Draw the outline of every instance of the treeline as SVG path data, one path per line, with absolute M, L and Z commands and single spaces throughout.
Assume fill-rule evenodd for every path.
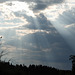
M 72 72 L 69 70 L 60 70 L 52 67 L 40 65 L 29 65 L 28 67 L 24 65 L 13 65 L 8 62 L 2 62 L 1 60 L 0 65 L 0 75 L 72 75 Z

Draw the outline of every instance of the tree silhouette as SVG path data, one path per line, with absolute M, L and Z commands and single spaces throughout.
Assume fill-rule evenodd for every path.
M 72 59 L 72 69 L 73 75 L 75 75 L 75 55 L 71 55 L 70 58 L 71 61 Z
M 41 65 L 36 65 L 32 64 L 34 65 L 29 65 L 29 67 L 26 66 L 21 64 L 19 66 L 18 64 L 14 65 L 13 65 L 8 62 L 2 62 L 4 61 L 0 62 L 0 75 L 72 75 L 70 70 L 61 70 L 51 67 L 47 66 L 43 65 L 45 66 Z
M 5 51 L 1 51 L 0 56 L 0 60 L 1 62 L 1 58 L 9 53 L 5 53 Z
M 51 67 L 43 65 L 35 65 L 33 64 L 28 66 L 28 67 L 23 64 L 22 66 L 22 64 L 18 65 L 19 64 L 13 65 L 11 65 L 13 64 L 9 62 L 11 59 L 7 62 L 1 60 L 2 57 L 8 54 L 8 53 L 3 52 L 5 51 L 1 51 L 0 56 L 0 75 L 72 75 L 70 70 L 60 70 L 53 67 Z M 75 59 L 75 56 L 70 56 L 70 59 L 72 59 L 72 63 L 74 63 Z M 73 66 L 73 71 L 75 71 L 75 70 Z M 74 64 L 72 65 L 74 66 Z M 75 74 L 74 73 L 74 75 L 75 75 Z

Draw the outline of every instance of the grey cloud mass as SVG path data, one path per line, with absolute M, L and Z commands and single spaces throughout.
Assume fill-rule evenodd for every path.
M 33 2 L 40 3 L 40 1 L 45 3 L 43 4 L 47 3 L 54 4 L 52 3 L 56 4 L 54 3 L 60 3 L 64 1 L 65 0 L 18 0 L 21 1 Z
M 68 67 L 66 67 L 66 62 L 69 64 L 70 64 L 70 65 L 69 65 L 70 68 L 70 66 L 71 64 L 72 63 L 69 63 L 69 55 L 72 54 L 73 54 L 73 52 L 69 46 L 58 32 L 53 26 L 41 12 L 41 14 L 37 16 L 37 17 L 40 27 L 38 32 L 35 32 L 35 30 L 39 29 L 35 26 L 34 19 L 32 17 L 28 16 L 30 19 L 27 19 L 30 24 L 25 25 L 15 29 L 10 30 L 10 33 L 9 34 L 12 33 L 12 36 L 8 37 L 7 37 L 5 44 L 11 47 L 11 46 L 13 47 L 17 47 L 15 48 L 17 49 L 12 51 L 12 55 L 16 57 L 15 59 L 18 60 L 18 56 L 19 57 L 24 61 L 19 63 L 24 63 L 28 65 L 31 64 L 35 63 L 37 64 L 44 64 L 52 66 L 54 65 L 49 63 L 60 63 L 62 65 L 63 65 L 62 63 L 64 63 L 65 64 L 64 68 L 67 69 L 68 69 Z M 16 34 L 16 30 L 27 30 L 25 29 L 30 29 L 30 30 L 34 29 L 34 32 L 34 33 L 23 35 L 25 36 L 21 36 L 21 37 L 16 35 L 15 32 Z M 41 32 L 41 30 L 51 31 L 51 33 Z M 26 63 L 25 62 L 26 60 L 30 60 L 30 62 Z M 9 29 L 5 31 L 7 31 L 8 34 L 9 31 Z M 7 35 L 7 34 L 5 35 L 3 34 L 5 38 Z M 18 16 L 22 16 L 24 15 L 20 15 Z M 36 63 L 37 61 L 40 63 Z M 8 39 L 10 38 L 10 40 L 7 40 Z M 15 36 L 15 38 L 12 37 Z M 55 66 L 55 67 L 59 68 L 56 66 Z M 25 18 L 27 17 L 26 15 Z M 22 33 L 21 31 L 20 33 Z M 20 37 L 20 39 L 18 38 Z M 16 50 L 16 54 L 15 52 Z M 19 55 L 20 53 L 20 57 Z M 62 67 L 61 68 L 62 70 Z
M 36 4 L 34 8 L 32 8 L 34 12 L 36 12 L 42 10 L 43 10 L 47 7 L 51 5 L 63 3 L 65 0 L 31 0 L 33 1 L 28 0 L 30 1 L 26 0 L 28 2 L 35 2 Z M 24 1 L 25 0 L 23 0 L 23 1 Z
M 29 23 L 29 24 L 23 26 L 23 27 L 31 29 L 35 29 L 44 30 L 51 31 L 49 30 L 53 31 L 57 31 L 56 30 L 53 26 L 49 20 L 47 20 L 47 18 L 43 15 L 45 14 L 41 13 L 37 16 L 36 17 L 39 24 L 38 27 L 35 22 L 36 20 L 36 19 L 30 16 L 24 15 L 25 14 L 20 14 L 17 12 L 13 13 L 18 17 L 24 16 L 22 17 L 26 18 Z
M 32 6 L 30 6 L 30 8 L 33 7 L 32 8 L 34 12 L 42 10 L 44 10 L 47 6 L 57 4 L 63 3 L 65 0 L 15 0 L 17 1 L 21 1 L 30 3 L 31 2 L 37 3 L 36 4 L 34 7 Z M 13 0 L 0 0 L 1 3 L 7 1 L 15 1 Z M 10 6 L 12 3 L 9 3 Z
M 56 20 L 56 21 L 62 23 L 60 24 L 64 25 L 65 28 L 69 30 L 69 32 L 71 32 L 75 37 L 75 8 L 71 8 L 73 9 L 65 11 L 60 15 L 59 16 Z
M 73 52 L 70 47 L 69 47 L 65 41 L 60 35 L 58 32 L 58 34 L 52 33 L 54 34 L 49 34 L 42 32 L 36 32 L 38 33 L 30 34 L 24 36 L 20 39 L 14 38 L 6 42 L 6 44 L 11 46 L 16 47 L 17 50 L 16 50 L 18 54 L 18 48 L 26 49 L 27 51 L 26 52 L 24 50 L 20 50 L 25 52 L 23 52 L 23 53 L 21 52 L 19 53 L 21 54 L 22 53 L 23 61 L 24 59 L 25 61 L 28 57 L 28 60 L 32 59 L 30 60 L 35 60 L 40 61 L 43 65 L 43 61 L 44 63 L 45 61 L 48 66 L 49 65 L 51 64 L 47 64 L 48 63 L 54 62 L 61 63 L 62 66 L 62 63 L 67 63 L 65 62 L 69 63 L 69 60 L 68 59 L 70 54 L 73 54 Z M 66 66 L 65 69 L 67 69 Z M 14 52 L 13 50 L 12 52 Z M 25 53 L 27 54 L 23 54 Z M 25 64 L 27 64 L 26 62 Z M 24 55 L 24 58 L 23 56 Z M 30 63 L 31 65 L 31 62 Z
M 61 21 L 63 25 L 63 22 L 66 26 L 67 25 L 75 23 L 75 8 L 71 8 L 73 9 L 65 11 L 60 15 L 59 16 L 56 20 L 57 21 Z
M 0 0 L 0 3 L 2 3 L 10 0 Z
M 13 12 L 16 17 L 23 17 L 27 20 L 28 24 L 20 26 L 15 28 L 5 29 L 1 30 L 0 35 L 4 36 L 3 37 L 3 40 L 2 38 L 3 43 L 1 47 L 2 50 L 6 50 L 5 49 L 9 52 L 11 52 L 11 54 L 9 54 L 8 58 L 13 56 L 15 58 L 16 62 L 28 65 L 31 64 L 42 64 L 50 66 L 53 66 L 60 69 L 71 69 L 71 64 L 69 60 L 69 56 L 72 54 L 74 54 L 74 51 L 72 49 L 65 40 L 59 33 L 53 25 L 51 21 L 47 19 L 43 13 L 41 13 L 38 15 L 36 15 L 36 18 L 35 18 L 31 16 L 26 15 L 25 13 L 19 12 Z M 70 25 L 75 23 L 75 19 L 74 15 L 75 16 L 74 12 L 75 12 L 73 8 L 71 12 L 71 10 L 64 11 L 62 14 L 61 13 L 58 17 L 54 22 L 59 21 L 63 26 L 64 24 L 64 27 L 68 25 Z M 39 10 L 43 10 L 48 6 L 50 5 L 62 3 L 65 0 L 31 0 L 33 1 L 29 0 L 18 0 L 21 1 L 34 2 L 38 4 L 32 9 L 35 11 Z M 75 27 L 74 25 L 72 26 L 67 28 L 69 30 L 73 32 L 70 33 L 74 34 Z M 59 64 L 60 64 L 60 66 L 56 66 Z M 6 1 L 4 0 L 0 2 Z M 72 28 L 70 27 L 74 27 Z M 73 29 L 73 31 L 71 30 Z M 68 68 L 67 66 L 68 64 Z M 28 31 L 25 31 L 26 30 Z
M 43 10 L 48 6 L 56 4 L 59 4 L 64 2 L 64 0 L 38 0 L 40 1 L 36 0 L 35 0 L 35 4 L 36 3 L 38 4 L 34 6 L 36 7 L 33 8 L 34 12 L 38 10 Z

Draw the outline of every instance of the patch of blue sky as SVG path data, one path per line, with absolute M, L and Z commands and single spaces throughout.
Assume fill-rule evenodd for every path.
M 19 19 L 15 19 L 9 20 L 5 20 L 2 18 L 0 18 L 0 23 L 6 23 L 4 22 L 12 23 L 10 22 L 17 23 L 23 23 L 23 21 Z
M 12 27 L 19 26 L 17 25 L 10 25 L 12 24 L 7 25 L 1 24 L 0 27 L 4 28 L 7 27 L 7 28 Z
M 23 21 L 19 19 L 15 19 L 11 20 L 6 20 L 4 21 L 9 23 L 11 22 L 16 23 L 23 23 Z

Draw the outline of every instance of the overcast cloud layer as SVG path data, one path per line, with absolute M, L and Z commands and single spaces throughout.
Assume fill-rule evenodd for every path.
M 75 9 L 73 4 L 68 4 L 68 2 L 65 4 L 63 0 L 27 0 L 12 1 L 12 0 L 5 2 L 7 0 L 0 0 L 0 34 L 3 38 L 1 40 L 2 44 L 1 46 L 1 50 L 5 50 L 3 51 L 8 52 L 10 53 L 1 59 L 8 61 L 10 59 L 13 64 L 19 63 L 17 64 L 27 64 L 25 65 L 34 64 L 41 64 L 55 67 L 61 69 L 71 69 L 71 61 L 69 61 L 69 57 L 71 54 L 75 54 L 75 50 L 74 52 L 75 46 L 75 38 L 74 40 L 75 34 L 75 14 Z

